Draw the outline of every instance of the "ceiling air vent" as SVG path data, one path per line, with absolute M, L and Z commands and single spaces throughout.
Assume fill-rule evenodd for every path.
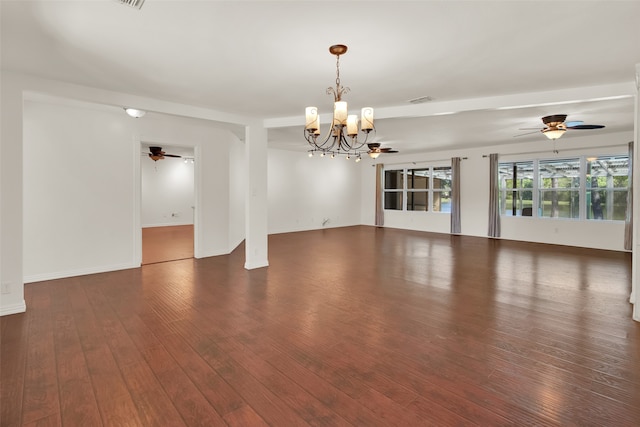
M 143 5 L 145 0 L 114 0 L 117 2 L 137 9 L 141 9 Z
M 430 96 L 424 96 L 416 98 L 415 98 L 408 101 L 409 103 L 416 104 L 424 103 L 429 102 L 434 100 L 434 98 Z

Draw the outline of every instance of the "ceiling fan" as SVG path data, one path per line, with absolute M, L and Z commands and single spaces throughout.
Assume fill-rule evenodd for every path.
M 162 147 L 152 146 L 150 148 L 149 146 L 149 151 L 148 155 L 152 160 L 156 161 L 161 160 L 167 157 L 181 158 L 183 156 L 171 154 L 168 154 L 163 151 L 162 152 Z
M 398 151 L 393 149 L 389 147 L 382 148 L 381 149 L 379 142 L 374 143 L 367 143 L 369 150 L 367 153 L 370 157 L 374 159 L 378 157 L 380 154 L 391 153 L 398 153 Z
M 567 115 L 565 114 L 559 114 L 542 117 L 542 121 L 545 126 L 544 128 L 522 128 L 519 130 L 533 130 L 542 132 L 546 137 L 552 140 L 560 138 L 567 130 L 572 129 L 581 130 L 600 129 L 606 127 L 603 125 L 598 125 L 586 124 L 582 121 L 573 121 L 565 122 Z M 528 132 L 526 133 L 513 136 L 517 137 L 535 133 L 536 132 Z

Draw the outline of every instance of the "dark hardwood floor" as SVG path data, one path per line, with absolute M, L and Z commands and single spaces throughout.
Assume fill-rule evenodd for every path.
M 245 271 L 243 247 L 228 256 L 150 264 L 136 269 L 29 284 L 24 288 L 28 312 L 1 318 L 1 426 L 185 426 L 288 426 L 466 426 L 545 426 L 640 426 L 640 324 L 631 321 L 630 290 L 630 254 L 614 252 L 377 228 L 362 226 L 269 236 L 270 268 Z
M 181 225 L 179 226 L 147 227 L 142 229 L 142 265 L 148 264 L 185 259 L 194 257 L 194 225 Z

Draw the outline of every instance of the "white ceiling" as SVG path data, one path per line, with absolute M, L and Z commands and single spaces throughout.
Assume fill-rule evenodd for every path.
M 603 130 L 568 131 L 563 140 L 584 132 L 604 134 L 633 129 L 633 92 L 636 64 L 640 63 L 640 1 L 299 1 L 182 1 L 146 0 L 140 11 L 111 0 L 79 1 L 1 1 L 2 68 L 67 82 L 268 119 L 270 145 L 281 148 L 306 150 L 302 129 L 304 106 L 313 105 L 328 113 L 332 100 L 324 91 L 335 84 L 335 58 L 327 52 L 330 45 L 338 43 L 349 45 L 349 52 L 341 57 L 341 82 L 352 89 L 345 97 L 353 111 L 367 105 L 376 108 L 378 139 L 406 152 L 545 139 L 541 133 L 515 138 L 521 127 L 543 126 L 539 117 L 551 114 L 569 114 L 568 119 L 607 126 Z M 427 104 L 411 105 L 407 101 L 425 95 L 435 99 Z

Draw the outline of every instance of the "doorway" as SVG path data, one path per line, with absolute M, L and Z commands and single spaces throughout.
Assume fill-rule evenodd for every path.
M 193 238 L 194 239 L 193 225 L 179 225 L 172 226 L 145 227 L 142 231 L 142 265 L 193 258 L 194 254 Z
M 141 203 L 140 207 L 142 235 L 142 265 L 192 258 L 194 257 L 194 216 L 195 206 L 194 175 L 195 161 L 193 148 L 163 145 L 159 156 L 157 149 L 150 147 L 157 147 L 161 144 L 141 142 Z

